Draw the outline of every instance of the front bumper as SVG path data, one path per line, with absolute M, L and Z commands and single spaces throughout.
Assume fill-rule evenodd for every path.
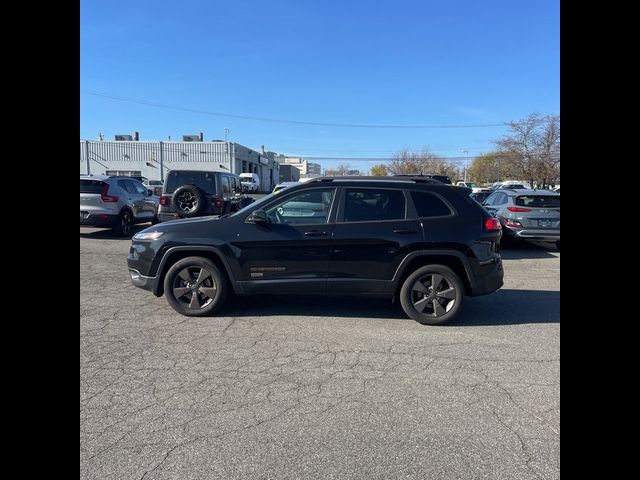
M 140 274 L 138 270 L 132 268 L 128 268 L 129 272 L 133 285 L 148 291 L 155 292 L 155 288 L 157 281 L 157 277 L 148 277 Z

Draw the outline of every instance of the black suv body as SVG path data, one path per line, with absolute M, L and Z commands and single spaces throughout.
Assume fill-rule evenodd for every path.
M 240 210 L 254 200 L 243 193 L 239 176 L 231 173 L 193 170 L 171 170 L 166 176 L 161 197 L 158 218 L 160 222 L 185 218 L 216 215 L 222 215 Z
M 499 245 L 501 234 L 500 223 L 469 196 L 470 188 L 447 185 L 429 179 L 362 177 L 355 179 L 339 177 L 316 179 L 264 198 L 231 215 L 218 218 L 202 218 L 163 223 L 141 231 L 133 237 L 128 262 L 132 283 L 159 296 L 165 294 L 170 305 L 181 314 L 192 316 L 209 314 L 221 306 L 230 291 L 238 295 L 273 293 L 284 294 L 322 294 L 378 296 L 399 299 L 408 316 L 424 324 L 445 323 L 458 313 L 464 297 L 491 293 L 503 285 L 503 273 Z

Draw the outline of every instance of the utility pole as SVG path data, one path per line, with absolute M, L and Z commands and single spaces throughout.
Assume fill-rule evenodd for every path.
M 224 134 L 225 142 L 229 141 L 228 140 L 228 135 L 230 131 L 228 128 L 224 128 Z
M 87 175 L 91 174 L 90 173 L 90 168 L 89 149 L 89 142 L 87 139 L 85 142 L 85 153 L 87 165 Z
M 468 150 L 463 150 L 463 153 L 465 153 L 465 162 L 464 179 L 465 184 L 467 181 L 468 163 Z

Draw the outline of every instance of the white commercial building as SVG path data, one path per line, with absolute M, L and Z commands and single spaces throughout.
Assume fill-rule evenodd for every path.
M 218 141 L 185 141 L 181 142 L 169 141 L 94 141 L 80 140 L 80 174 L 141 175 L 151 180 L 164 179 L 168 171 L 178 169 L 221 171 L 238 174 L 243 173 L 256 173 L 260 179 L 261 191 L 270 192 L 279 181 L 279 163 L 274 160 L 275 152 L 256 151 L 234 142 Z
M 321 165 L 317 163 L 310 162 L 299 157 L 291 157 L 283 155 L 276 155 L 275 160 L 282 164 L 288 164 L 293 166 L 299 170 L 301 177 L 310 177 L 321 176 Z

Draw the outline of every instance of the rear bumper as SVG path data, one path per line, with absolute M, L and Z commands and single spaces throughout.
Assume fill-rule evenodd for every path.
M 476 275 L 475 277 L 470 296 L 478 296 L 491 293 L 502 287 L 504 283 L 504 273 L 502 260 L 499 256 L 495 261 L 487 265 L 483 265 L 482 269 L 483 273 L 482 275 Z
M 94 213 L 81 211 L 80 218 L 80 226 L 111 226 L 117 221 L 119 216 L 115 214 Z
M 128 268 L 129 272 L 132 283 L 137 287 L 150 291 L 155 293 L 155 289 L 157 281 L 157 277 L 148 277 L 140 274 L 138 270 L 132 268 Z
M 524 230 L 514 231 L 514 237 L 526 240 L 555 241 L 560 240 L 560 230 L 540 230 L 530 229 L 532 230 L 522 229 Z

